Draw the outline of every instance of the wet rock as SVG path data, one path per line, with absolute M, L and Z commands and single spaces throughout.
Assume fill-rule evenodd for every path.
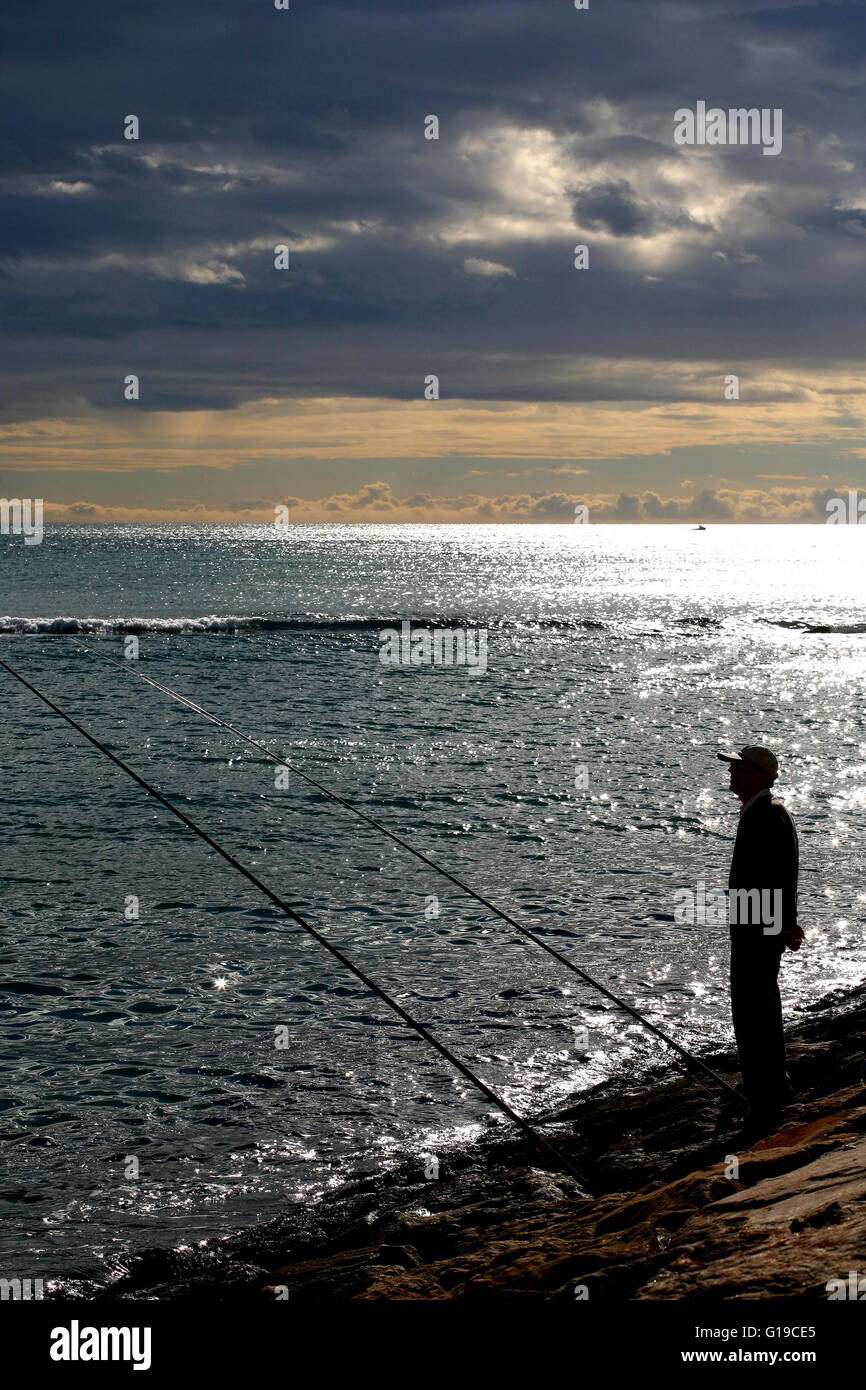
M 639 1091 L 623 1082 L 608 1083 L 539 1122 L 545 1135 L 585 1176 L 584 1183 L 545 1166 L 521 1138 L 489 1139 L 450 1159 L 438 1181 L 420 1181 L 417 1162 L 381 1175 L 361 1176 L 314 1204 L 288 1211 L 274 1222 L 192 1250 L 143 1252 L 111 1286 L 77 1285 L 80 1296 L 90 1298 L 271 1299 L 287 1294 L 292 1301 L 505 1298 L 574 1301 L 576 1286 L 586 1286 L 591 1300 L 804 1297 L 828 1298 L 827 1283 L 863 1266 L 866 1207 L 866 1092 L 859 1077 L 866 1048 L 866 991 L 862 988 L 808 1013 L 789 1035 L 789 1060 L 798 1099 L 764 1138 L 750 1143 L 703 1080 L 669 1073 Z M 730 1083 L 738 1080 L 731 1054 L 706 1059 Z

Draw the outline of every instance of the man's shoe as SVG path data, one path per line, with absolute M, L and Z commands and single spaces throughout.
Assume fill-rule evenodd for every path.
M 717 1111 L 716 1132 L 728 1132 L 745 1124 L 749 1112 L 747 1102 L 738 1103 L 732 1100 L 724 1100 Z

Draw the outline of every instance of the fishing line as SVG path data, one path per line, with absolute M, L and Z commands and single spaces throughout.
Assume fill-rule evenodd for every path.
M 623 1000 L 532 931 L 524 926 L 454 874 L 362 810 L 256 740 L 217 715 L 210 712 L 194 701 L 138 670 L 128 661 L 120 661 L 106 654 L 82 646 L 78 648 L 132 673 L 140 679 L 214 724 L 225 729 L 275 762 L 285 767 L 332 801 L 342 806 L 372 826 L 471 897 L 605 996 L 664 1042 L 690 1064 L 709 1077 L 740 1104 L 745 1103 L 745 1097 L 700 1059 L 683 1047 L 633 1007 Z
M 16 679 L 175 816 L 263 893 L 283 912 L 299 925 L 393 1011 L 521 1129 L 560 1166 L 583 1184 L 584 1179 L 575 1166 L 548 1143 L 543 1137 L 461 1061 L 344 954 L 245 866 L 218 843 L 161 793 L 4 661 L 0 660 L 0 666 Z

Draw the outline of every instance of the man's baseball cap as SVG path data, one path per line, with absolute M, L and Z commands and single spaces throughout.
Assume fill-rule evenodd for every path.
M 717 757 L 721 760 L 729 763 L 744 762 L 754 765 L 775 780 L 778 775 L 778 760 L 773 752 L 763 746 L 746 746 L 737 754 L 729 754 L 718 752 Z

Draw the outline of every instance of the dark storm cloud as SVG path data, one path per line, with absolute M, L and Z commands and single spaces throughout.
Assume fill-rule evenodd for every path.
M 681 209 L 660 208 L 639 199 L 627 181 L 623 180 L 589 187 L 579 192 L 574 203 L 575 215 L 580 224 L 593 230 L 600 229 L 619 237 L 649 237 L 657 233 L 679 228 L 690 227 L 707 232 L 712 230 L 710 222 L 697 220 Z
M 61 413 L 77 400 L 114 406 L 124 373 L 142 373 L 142 409 L 226 408 L 267 395 L 359 394 L 418 397 L 425 374 L 436 370 L 446 394 L 523 400 L 670 399 L 669 363 L 719 361 L 767 365 L 860 360 L 864 276 L 857 250 L 866 228 L 860 85 L 866 49 L 861 3 L 688 0 L 678 4 L 596 0 L 586 13 L 562 3 L 296 3 L 284 14 L 266 3 L 61 4 L 50 0 L 0 20 L 10 76 L 0 120 L 0 292 L 6 325 L 4 414 Z M 723 106 L 782 107 L 785 149 L 777 159 L 752 149 L 689 150 L 672 145 L 673 112 L 700 99 Z M 653 359 L 660 374 L 607 377 L 593 361 Z M 583 239 L 591 248 L 591 271 L 573 270 L 573 246 Z M 130 112 L 141 118 L 141 141 L 124 142 L 121 121 Z M 273 246 L 292 245 L 292 271 L 273 270 Z M 441 118 L 439 142 L 422 139 L 426 114 Z M 680 398 L 700 399 L 700 384 L 685 380 Z

